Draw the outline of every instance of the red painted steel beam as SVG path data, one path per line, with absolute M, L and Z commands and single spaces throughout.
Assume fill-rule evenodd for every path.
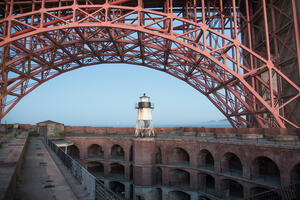
M 165 12 L 144 9 L 142 0 L 138 0 L 138 7 L 118 6 L 123 3 L 131 3 L 127 0 L 119 0 L 100 5 L 73 5 L 45 8 L 47 1 L 43 1 L 40 10 L 12 15 L 14 6 L 10 7 L 9 17 L 0 20 L 0 29 L 5 30 L 0 37 L 0 46 L 10 51 L 3 51 L 1 67 L 1 103 L 2 119 L 20 99 L 42 83 L 64 72 L 81 67 L 101 63 L 127 63 L 145 66 L 168 73 L 184 81 L 208 97 L 211 102 L 225 115 L 234 127 L 252 127 L 256 126 L 265 127 L 284 127 L 288 124 L 297 128 L 300 124 L 290 120 L 284 113 L 277 111 L 285 109 L 294 102 L 299 101 L 300 88 L 287 74 L 274 64 L 271 58 L 271 50 L 268 27 L 268 11 L 266 1 L 262 2 L 263 14 L 251 11 L 253 2 L 246 1 L 246 16 L 241 17 L 242 13 L 234 0 L 225 3 L 221 0 L 217 3 L 201 1 L 201 9 L 197 8 L 196 3 L 187 2 L 181 5 L 183 9 L 182 16 L 180 12 L 173 12 L 173 1 L 164 5 Z M 273 78 L 274 73 L 287 83 L 296 93 L 290 95 L 290 100 L 282 102 L 279 87 L 274 85 Z M 264 38 L 257 46 L 253 29 L 255 20 L 260 18 L 264 21 L 264 33 L 257 32 Z M 245 45 L 238 35 L 243 32 L 248 33 L 249 46 Z M 267 59 L 263 57 L 257 49 L 266 44 Z M 7 78 L 5 71 L 17 73 L 18 76 Z M 5 100 L 10 95 L 18 98 L 5 104 Z M 243 27 L 239 24 L 241 20 L 246 20 L 247 25 Z M 217 24 L 213 21 L 219 18 L 221 23 Z M 284 46 L 291 49 L 285 41 Z M 231 33 L 225 35 L 225 29 Z M 36 16 L 42 16 L 41 21 Z M 272 31 L 277 31 L 274 25 Z

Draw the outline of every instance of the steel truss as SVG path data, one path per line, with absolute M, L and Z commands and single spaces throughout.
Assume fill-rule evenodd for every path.
M 206 96 L 227 118 L 233 127 L 300 127 L 299 95 L 300 47 L 295 0 L 196 0 L 154 0 L 150 1 L 136 0 L 120 0 L 114 1 L 86 0 L 6 0 L 0 6 L 1 85 L 1 119 L 26 95 L 43 83 L 63 73 L 86 66 L 104 63 L 125 63 L 144 66 L 165 72 L 184 81 Z

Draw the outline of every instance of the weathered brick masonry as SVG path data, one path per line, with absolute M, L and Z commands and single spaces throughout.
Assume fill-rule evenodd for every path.
M 214 129 L 185 127 L 181 128 L 162 128 L 156 129 L 157 137 L 153 138 L 133 138 L 134 129 L 128 128 L 65 127 L 65 139 L 74 142 L 75 147 L 69 149 L 71 154 L 80 153 L 80 162 L 101 179 L 109 187 L 127 199 L 181 199 L 200 199 L 204 197 L 208 199 L 217 199 L 227 197 L 231 198 L 235 197 L 240 198 L 247 197 L 259 192 L 300 181 L 300 154 L 299 141 L 295 136 L 299 135 L 299 130 L 293 129 Z M 275 140 L 280 136 L 281 140 Z

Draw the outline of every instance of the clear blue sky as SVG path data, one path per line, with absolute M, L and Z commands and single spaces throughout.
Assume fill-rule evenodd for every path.
M 151 101 L 155 103 L 155 108 L 153 112 L 154 126 L 171 125 L 186 125 L 213 120 L 220 120 L 225 118 L 211 102 L 203 95 L 184 82 L 165 73 L 144 67 L 124 64 L 103 64 L 101 65 L 91 66 L 75 70 L 61 75 L 43 84 L 22 99 L 8 114 L 3 120 L 9 123 L 27 123 L 34 124 L 41 121 L 49 119 L 69 125 L 106 126 L 134 126 L 136 121 L 137 114 L 134 106 L 138 101 L 140 96 L 144 93 L 151 97 Z

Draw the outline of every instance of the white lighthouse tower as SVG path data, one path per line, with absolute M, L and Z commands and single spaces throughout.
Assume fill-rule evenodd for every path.
M 136 106 L 136 108 L 138 111 L 138 116 L 136 124 L 136 128 L 135 135 L 136 137 L 155 136 L 154 133 L 152 118 L 152 111 L 154 108 L 150 101 L 150 97 L 146 96 L 145 92 L 144 95 L 140 97 L 140 100 Z

